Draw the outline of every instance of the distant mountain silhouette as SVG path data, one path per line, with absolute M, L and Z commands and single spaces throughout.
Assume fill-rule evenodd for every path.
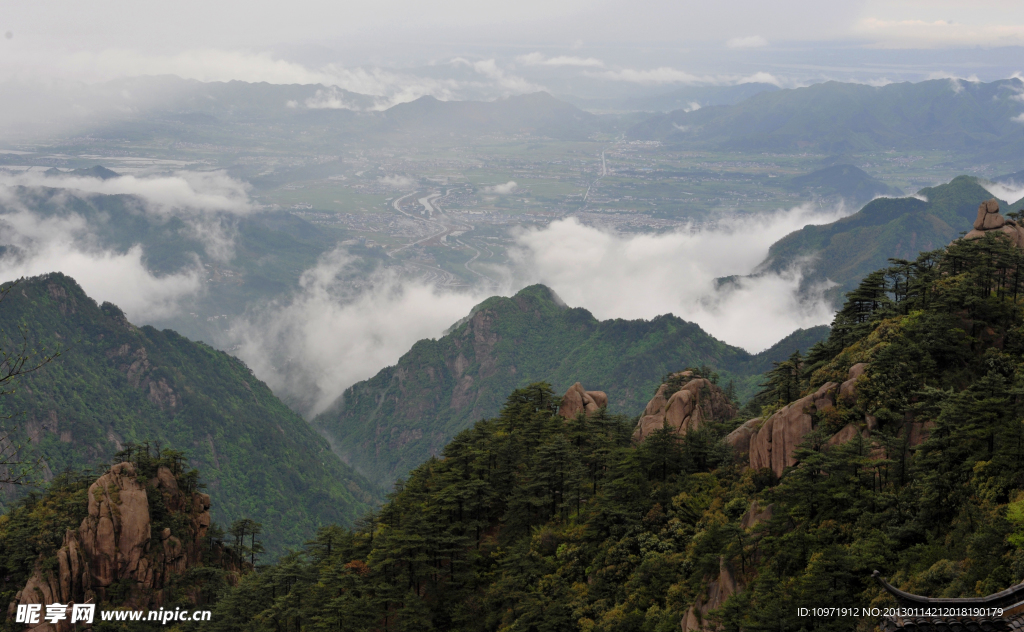
M 878 87 L 833 81 L 802 88 L 763 92 L 735 105 L 708 107 L 689 112 L 679 110 L 651 118 L 632 127 L 627 135 L 633 138 L 744 151 L 819 151 L 834 154 L 868 151 L 960 148 L 969 155 L 986 154 L 988 160 L 1016 157 L 1024 150 L 1024 128 L 1014 119 L 1024 111 L 1024 104 L 1017 97 L 1024 89 L 1024 81 L 1014 78 L 986 83 L 943 79 Z

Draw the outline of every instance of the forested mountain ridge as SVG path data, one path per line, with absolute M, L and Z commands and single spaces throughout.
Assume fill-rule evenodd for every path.
M 858 167 L 848 164 L 839 164 L 823 168 L 803 175 L 790 178 L 785 185 L 793 191 L 807 191 L 819 199 L 827 201 L 839 201 L 851 204 L 863 204 L 877 197 L 884 196 L 897 196 L 901 194 L 900 190 L 868 174 Z
M 312 423 L 332 437 L 335 450 L 360 471 L 378 483 L 387 485 L 432 454 L 438 454 L 450 439 L 477 420 L 497 414 L 507 392 L 538 380 L 548 380 L 559 393 L 576 382 L 608 392 L 610 412 L 633 415 L 641 411 L 664 375 L 684 366 L 709 365 L 719 372 L 723 386 L 732 380 L 737 392 L 745 398 L 754 392 L 759 376 L 775 360 L 785 359 L 796 349 L 807 349 L 827 332 L 824 327 L 798 332 L 762 354 L 753 355 L 715 339 L 697 326 L 669 314 L 650 320 L 597 320 L 586 309 L 566 307 L 546 286 L 536 285 L 525 288 L 512 297 L 491 297 L 476 307 L 469 318 L 440 339 L 419 341 L 393 366 L 347 389 L 334 408 L 316 417 Z
M 677 630 L 871 630 L 879 618 L 798 611 L 827 604 L 882 608 L 896 603 L 871 577 L 876 568 L 898 588 L 930 597 L 982 597 L 1024 581 L 1024 289 L 1024 251 L 991 234 L 873 272 L 850 295 L 827 340 L 777 372 L 762 400 L 767 412 L 847 378 L 860 363 L 855 397 L 840 397 L 814 414 L 813 426 L 778 477 L 770 468 L 753 469 L 721 440 L 744 419 L 710 421 L 682 436 L 670 431 L 653 432 L 638 446 L 629 439 L 635 424 L 603 413 L 566 420 L 556 415 L 559 400 L 545 383 L 512 391 L 499 415 L 460 433 L 442 452 L 416 469 L 381 510 L 367 516 L 355 532 L 327 527 L 297 557 L 247 577 L 215 609 L 215 630 L 275 630 L 285 623 L 349 630 L 571 631 L 666 632 Z M 841 443 L 826 440 L 848 423 L 860 428 Z M 909 426 L 925 430 L 912 442 Z
M 28 440 L 33 453 L 43 456 L 49 473 L 103 464 L 129 443 L 147 443 L 183 451 L 194 465 L 201 467 L 210 493 L 217 497 L 213 518 L 224 524 L 245 516 L 263 523 L 274 553 L 302 543 L 318 526 L 329 523 L 350 524 L 377 500 L 378 489 L 341 462 L 330 450 L 328 443 L 287 407 L 238 359 L 167 330 L 133 326 L 113 304 L 96 305 L 69 276 L 54 273 L 20 281 L 0 303 L 0 328 L 5 334 L 4 350 L 20 343 L 19 330 L 26 332 L 29 348 L 65 348 L 60 357 L 40 370 L 23 377 L 15 393 L 0 399 L 3 413 L 16 415 L 6 425 L 15 425 L 14 440 Z
M 818 151 L 836 154 L 871 151 L 946 149 L 959 146 L 989 157 L 1009 158 L 1024 145 L 1019 123 L 1014 120 L 1024 109 L 1017 97 L 1024 89 L 1024 82 L 1019 77 L 986 83 L 954 79 L 940 79 L 911 83 L 895 83 L 880 87 L 832 81 L 799 88 L 759 93 L 737 104 L 713 106 L 691 111 L 680 110 L 648 119 L 628 130 L 631 138 L 744 151 Z
M 959 176 L 948 183 L 920 190 L 915 197 L 879 198 L 868 203 L 857 213 L 826 225 L 809 225 L 784 237 L 771 246 L 761 270 L 780 271 L 798 265 L 805 271 L 804 282 L 807 286 L 828 281 L 837 284 L 832 293 L 838 298 L 855 287 L 868 273 L 885 265 L 889 258 L 915 259 L 919 252 L 931 250 L 949 242 L 959 234 L 970 230 L 980 203 L 994 197 L 973 176 Z M 999 202 L 1003 212 L 1018 210 L 1024 203 L 1023 199 L 1010 204 Z

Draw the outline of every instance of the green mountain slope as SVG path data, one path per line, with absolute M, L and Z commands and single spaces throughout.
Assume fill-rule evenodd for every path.
M 586 309 L 566 307 L 547 287 L 536 285 L 524 289 L 511 298 L 493 297 L 477 306 L 470 317 L 441 339 L 419 341 L 397 363 L 347 390 L 334 408 L 316 417 L 312 423 L 332 437 L 335 450 L 347 461 L 374 481 L 387 485 L 430 455 L 437 454 L 450 439 L 473 422 L 497 413 L 510 390 L 541 379 L 549 381 L 560 394 L 578 380 L 588 389 L 607 391 L 611 412 L 638 415 L 666 374 L 687 366 L 709 365 L 720 373 L 723 385 L 732 379 L 740 396 L 752 394 L 764 365 L 787 356 L 797 347 L 775 348 L 756 356 L 712 338 L 698 326 L 668 314 L 649 320 L 597 320 Z M 805 349 L 828 333 L 823 326 L 788 339 Z
M 970 230 L 977 214 L 978 204 L 994 197 L 971 176 L 959 176 L 947 184 L 920 190 L 917 198 L 881 198 L 868 203 L 857 213 L 827 225 L 807 226 L 785 237 L 772 245 L 762 269 L 779 271 L 807 261 L 805 283 L 817 283 L 829 280 L 839 285 L 831 290 L 836 297 L 854 288 L 866 274 L 887 264 L 889 258 L 914 259 L 919 252 L 933 249 L 951 241 L 962 232 Z M 1007 204 L 1001 201 L 1000 206 L 1007 209 Z
M 862 204 L 876 197 L 885 196 L 901 195 L 903 192 L 868 174 L 854 165 L 842 164 L 828 167 L 800 176 L 792 178 L 785 184 L 792 190 L 812 192 L 818 198 L 838 198 L 856 204 Z
M 898 602 L 871 577 L 876 570 L 899 589 L 932 598 L 982 598 L 1024 581 L 1024 401 L 1023 251 L 988 238 L 925 254 L 911 265 L 874 272 L 837 317 L 830 340 L 815 351 L 816 362 L 798 372 L 799 391 L 808 396 L 863 362 L 855 390 L 805 421 L 809 430 L 780 476 L 748 467 L 749 460 L 720 441 L 736 422 L 709 423 L 682 436 L 660 431 L 638 446 L 629 441 L 633 423 L 603 415 L 566 422 L 555 415 L 557 394 L 541 383 L 511 393 L 498 417 L 476 423 L 445 447 L 443 458 L 426 460 L 381 510 L 353 532 L 327 528 L 296 558 L 244 578 L 215 608 L 213 631 L 273 631 L 287 619 L 330 622 L 341 629 L 450 630 L 489 632 L 654 632 L 716 630 L 846 632 L 897 628 L 879 621 Z M 934 612 L 937 618 L 965 617 L 949 626 L 921 618 L 916 629 L 1011 629 L 997 612 Z M 840 428 L 850 429 L 842 442 L 829 441 Z
M 5 424 L 16 424 L 15 437 L 30 440 L 32 448 L 45 458 L 50 473 L 107 462 L 126 443 L 152 442 L 185 452 L 191 463 L 201 468 L 210 493 L 218 498 L 213 517 L 223 525 L 245 516 L 263 523 L 265 532 L 273 535 L 275 553 L 304 542 L 319 525 L 335 522 L 349 524 L 377 499 L 376 488 L 341 462 L 325 442 L 299 416 L 287 408 L 241 361 L 201 343 L 193 342 L 169 330 L 133 327 L 117 307 L 107 302 L 98 307 L 70 277 L 55 273 L 19 282 L 0 304 L 0 328 L 5 333 L 4 350 L 19 342 L 19 329 L 28 333 L 30 348 L 53 348 L 59 343 L 67 348 L 61 357 L 38 372 L 25 376 L 14 394 L 0 399 L 4 413 L 17 415 Z
M 1007 158 L 1024 145 L 1020 124 L 1012 119 L 1024 112 L 1024 105 L 1016 98 L 1024 89 L 1024 81 L 1014 78 L 986 83 L 942 79 L 911 83 L 900 83 L 879 87 L 831 81 L 802 88 L 760 93 L 735 105 L 709 107 L 689 112 L 681 110 L 652 118 L 631 128 L 628 135 L 638 139 L 693 143 L 744 151 L 774 151 L 815 150 L 835 154 L 860 151 L 963 148 L 973 154 L 998 150 L 1001 157 Z

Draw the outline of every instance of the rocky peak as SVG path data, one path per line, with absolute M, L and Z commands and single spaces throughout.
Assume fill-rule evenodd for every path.
M 641 442 L 652 433 L 667 426 L 673 431 L 681 435 L 698 428 L 705 421 L 730 419 L 738 413 L 738 408 L 715 383 L 692 370 L 684 370 L 670 375 L 659 387 L 654 396 L 647 405 L 634 432 L 634 439 Z
M 986 234 L 995 232 L 1003 234 L 1010 238 L 1017 247 L 1024 248 L 1024 227 L 1019 226 L 1012 220 L 1008 220 L 999 213 L 999 202 L 993 198 L 980 204 L 976 220 L 973 225 L 973 229 L 964 236 L 965 240 L 982 239 Z
M 568 389 L 562 399 L 558 414 L 566 419 L 573 419 L 582 412 L 587 416 L 595 414 L 602 408 L 607 407 L 608 397 L 604 391 L 585 391 L 580 382 L 576 382 L 573 386 Z
M 202 545 L 210 525 L 210 498 L 207 494 L 183 489 L 178 478 L 167 465 L 157 465 L 153 476 L 146 478 L 134 463 L 122 462 L 114 465 L 89 486 L 87 512 L 79 527 L 65 531 L 62 545 L 56 553 L 57 565 L 47 565 L 40 559 L 23 589 L 16 594 L 8 609 L 10 617 L 20 604 L 81 603 L 102 603 L 110 600 L 115 586 L 131 585 L 131 590 L 120 604 L 135 608 L 157 607 L 167 602 L 173 578 L 202 563 L 204 554 L 222 556 L 222 550 L 212 553 Z M 56 627 L 44 622 L 34 628 L 40 632 L 69 632 L 72 626 L 63 620 Z M 175 526 L 175 530 L 160 523 L 155 528 L 151 507 L 157 507 L 165 522 Z

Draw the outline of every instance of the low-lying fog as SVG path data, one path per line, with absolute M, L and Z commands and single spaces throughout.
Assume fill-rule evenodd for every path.
M 649 319 L 667 312 L 696 323 L 720 339 L 756 353 L 798 328 L 830 323 L 833 311 L 819 293 L 798 294 L 801 270 L 752 275 L 774 241 L 806 225 L 831 222 L 849 213 L 850 209 L 800 206 L 757 216 L 724 214 L 715 225 L 654 235 L 621 235 L 583 225 L 572 217 L 517 233 L 512 266 L 491 269 L 491 277 L 505 279 L 499 293 L 508 295 L 531 283 L 546 283 L 569 305 L 587 308 L 598 318 Z M 379 269 L 370 275 L 371 283 L 357 291 L 341 279 L 355 260 L 353 255 L 340 246 L 303 273 L 297 288 L 267 304 L 254 307 L 231 323 L 228 346 L 280 395 L 310 415 L 323 410 L 352 384 L 393 363 L 419 339 L 439 336 L 494 290 L 445 291 L 399 277 L 392 269 Z M 230 219 L 251 211 L 245 185 L 221 173 L 201 174 L 185 172 L 163 177 L 122 177 L 104 181 L 91 178 L 54 178 L 36 174 L 0 179 L 0 242 L 12 245 L 0 260 L 0 279 L 6 280 L 58 270 L 74 277 L 95 300 L 117 303 L 137 325 L 180 312 L 183 300 L 209 291 L 199 261 L 172 274 L 156 275 L 146 266 L 146 254 L 139 244 L 121 251 L 101 247 L 96 228 L 75 212 L 43 215 L 24 202 L 33 188 L 56 187 L 81 195 L 118 193 L 136 195 L 139 211 L 161 220 L 173 217 L 185 222 L 214 257 L 229 262 L 236 233 Z M 718 288 L 715 279 L 735 275 L 745 277 Z

